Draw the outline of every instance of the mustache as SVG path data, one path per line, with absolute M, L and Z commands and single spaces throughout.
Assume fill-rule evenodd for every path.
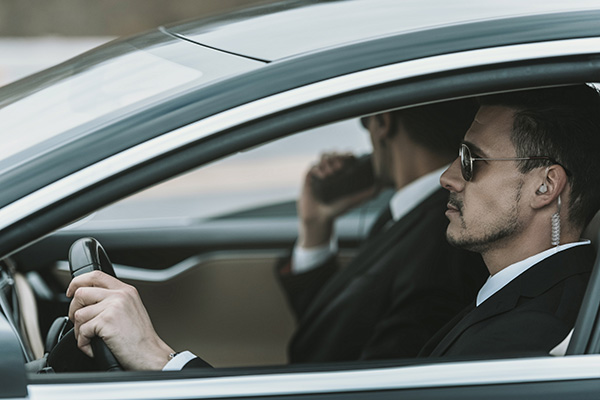
M 464 205 L 463 201 L 458 198 L 456 193 L 450 193 L 448 201 L 448 205 L 449 204 L 457 209 L 460 215 L 462 216 L 462 212 Z

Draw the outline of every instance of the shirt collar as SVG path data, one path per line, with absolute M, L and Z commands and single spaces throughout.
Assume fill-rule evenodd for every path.
M 398 221 L 405 215 L 420 203 L 434 192 L 441 187 L 439 181 L 442 174 L 449 166 L 445 166 L 437 170 L 431 172 L 413 181 L 396 192 L 392 197 L 389 204 L 393 220 Z
M 497 292 L 521 274 L 536 264 L 556 253 L 576 246 L 590 244 L 590 240 L 580 240 L 582 241 L 560 245 L 549 249 L 523 260 L 510 265 L 498 272 L 494 275 L 490 276 L 477 295 L 476 306 L 478 306 Z

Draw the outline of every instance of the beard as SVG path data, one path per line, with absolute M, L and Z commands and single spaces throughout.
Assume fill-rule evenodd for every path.
M 447 240 L 452 246 L 479 253 L 484 253 L 493 248 L 497 248 L 502 245 L 503 240 L 512 236 L 521 229 L 521 224 L 519 220 L 519 203 L 521 196 L 522 183 L 516 192 L 514 205 L 509 211 L 483 226 L 476 227 L 469 227 L 466 222 L 463 215 L 464 204 L 462 200 L 457 197 L 456 193 L 451 193 L 448 202 L 458 209 L 461 229 L 459 235 L 453 236 L 448 229 L 446 235 Z M 482 230 L 482 233 L 476 233 L 477 230 Z

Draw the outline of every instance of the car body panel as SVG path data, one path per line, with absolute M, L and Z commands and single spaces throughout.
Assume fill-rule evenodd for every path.
M 14 327 L 10 324 L 9 320 L 2 315 L 0 319 L 0 382 L 2 383 L 1 398 L 21 398 L 26 396 L 27 392 L 27 383 L 25 373 L 23 352 L 21 350 L 21 345 L 14 331 Z M 3 294 L 0 294 L 2 303 L 6 301 Z M 1 286 L 1 290 L 5 289 Z
M 122 381 L 110 384 L 96 383 L 85 383 L 83 378 L 76 389 L 62 384 L 30 385 L 29 392 L 32 400 L 61 398 L 65 400 L 76 399 L 85 394 L 90 400 L 112 398 L 170 399 L 187 398 L 190 393 L 195 393 L 193 398 L 201 399 L 230 398 L 270 398 L 274 395 L 289 398 L 309 398 L 302 396 L 317 395 L 323 399 L 342 397 L 347 398 L 414 398 L 414 389 L 423 389 L 419 393 L 428 399 L 428 389 L 438 396 L 445 392 L 437 388 L 449 390 L 448 386 L 460 388 L 460 392 L 468 396 L 469 388 L 474 389 L 482 385 L 490 385 L 485 393 L 495 393 L 494 387 L 500 388 L 508 384 L 519 384 L 524 390 L 516 392 L 500 390 L 495 398 L 510 398 L 516 394 L 523 395 L 527 393 L 536 394 L 526 385 L 562 381 L 588 381 L 596 388 L 600 387 L 600 373 L 596 368 L 600 355 L 552 358 L 444 363 L 428 365 L 357 369 L 348 371 L 296 372 L 283 373 L 261 373 L 259 369 L 251 376 L 228 376 L 179 379 L 170 380 L 166 375 L 160 380 L 143 383 Z M 544 394 L 551 395 L 547 389 Z
M 178 26 L 168 27 L 170 31 L 201 44 L 236 54 L 268 61 L 273 61 L 330 48 L 345 46 L 354 42 L 360 42 L 375 38 L 435 28 L 482 21 L 490 22 L 496 19 L 576 11 L 589 11 L 599 8 L 596 1 L 564 1 L 526 2 L 515 0 L 499 2 L 476 2 L 461 0 L 449 3 L 429 0 L 404 0 L 400 2 L 393 0 L 355 0 L 351 1 L 290 1 L 230 14 L 225 17 L 210 18 Z

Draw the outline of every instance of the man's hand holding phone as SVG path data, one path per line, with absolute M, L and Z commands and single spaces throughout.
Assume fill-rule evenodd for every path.
M 298 205 L 301 226 L 298 244 L 304 248 L 316 247 L 329 243 L 333 230 L 333 223 L 337 217 L 374 196 L 378 191 L 378 187 L 375 183 L 370 157 L 356 158 L 353 154 L 325 153 L 321 157 L 318 163 L 312 166 L 306 175 Z

